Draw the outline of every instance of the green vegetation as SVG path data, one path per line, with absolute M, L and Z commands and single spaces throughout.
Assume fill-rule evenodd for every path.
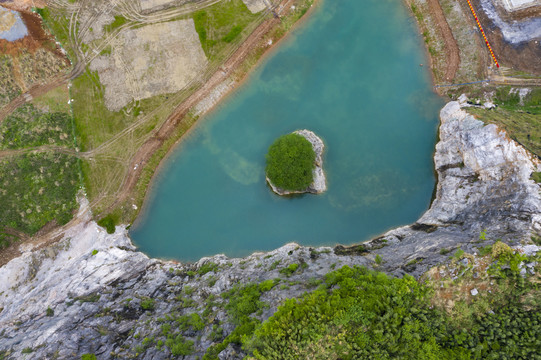
M 87 295 L 81 296 L 74 298 L 75 301 L 80 301 L 81 303 L 85 303 L 87 302 L 92 303 L 97 302 L 100 298 L 101 297 L 99 294 L 95 293 L 92 293 Z
M 66 113 L 70 114 L 71 108 L 68 103 L 69 97 L 69 92 L 67 84 L 58 87 L 40 96 L 33 99 L 31 103 L 38 109 L 41 111 L 51 113 L 57 112 Z M 73 131 L 73 127 L 70 122 L 70 135 Z M 13 113 L 13 114 L 17 113 L 20 108 Z
M 139 355 L 152 345 L 160 350 L 167 347 L 174 356 L 193 354 L 195 349 L 194 339 L 205 335 L 213 342 L 201 359 L 214 360 L 230 344 L 241 347 L 251 359 L 448 359 L 538 359 L 541 352 L 541 295 L 539 287 L 541 255 L 528 257 L 498 241 L 490 246 L 483 247 L 481 256 L 473 256 L 459 249 L 448 263 L 432 269 L 419 280 L 407 275 L 402 278 L 393 278 L 383 273 L 360 267 L 345 267 L 327 274 L 323 279 L 311 278 L 304 287 L 310 291 L 299 298 L 286 300 L 269 319 L 261 323 L 261 317 L 268 306 L 262 299 L 264 292 L 289 290 L 287 283 L 279 279 L 267 280 L 260 283 L 238 284 L 219 298 L 209 294 L 202 307 L 193 301 L 183 297 L 192 295 L 198 290 L 186 285 L 176 299 L 178 305 L 168 314 L 157 320 L 161 325 L 160 334 L 138 333 L 135 338 L 145 338 L 135 349 Z M 228 323 L 234 325 L 233 329 L 216 320 L 219 309 L 225 310 Z M 286 268 L 288 273 L 298 271 L 304 265 L 292 264 Z M 528 270 L 524 275 L 525 264 L 535 264 Z M 206 269 L 214 267 L 211 262 Z M 203 275 L 194 272 L 194 277 Z
M 59 153 L 32 153 L 0 158 L 0 212 L 0 229 L 7 227 L 20 230 L 30 235 L 34 234 L 46 224 L 54 220 L 61 225 L 66 223 L 73 217 L 72 212 L 77 208 L 76 195 L 80 185 L 78 159 L 72 156 Z
M 231 29 L 231 30 L 222 40 L 228 43 L 232 42 L 238 35 L 242 32 L 243 28 L 242 26 L 236 26 Z
M 97 224 L 102 227 L 106 229 L 107 233 L 112 234 L 115 232 L 116 225 L 118 221 L 118 217 L 113 214 L 108 214 L 108 215 L 99 220 L 98 220 Z
M 382 258 L 378 253 L 375 258 L 375 262 L 377 265 L 381 265 L 383 263 L 383 259 Z
M 261 323 L 251 315 L 259 312 L 268 305 L 259 300 L 263 293 L 271 290 L 280 281 L 276 280 L 268 280 L 259 284 L 250 284 L 243 286 L 237 286 L 221 296 L 228 301 L 225 307 L 230 321 L 237 327 L 222 342 L 209 347 L 202 360 L 214 360 L 218 359 L 218 354 L 226 348 L 231 343 L 241 344 L 244 338 L 252 334 L 257 326 Z
M 67 97 L 67 87 L 63 87 L 35 99 L 30 103 L 22 105 L 4 119 L 0 125 L 0 150 L 6 150 L 7 154 L 0 159 L 0 242 L 0 249 L 7 247 L 21 236 L 18 232 L 32 235 L 48 223 L 53 221 L 62 226 L 72 218 L 76 206 L 76 194 L 80 186 L 80 162 L 75 156 L 72 117 L 68 114 Z M 10 155 L 8 150 L 14 150 Z
M 54 316 L 54 310 L 49 307 L 48 307 L 46 311 L 46 316 L 50 317 Z
M 531 179 L 534 180 L 536 182 L 541 184 L 541 172 L 534 172 L 533 174 L 532 172 Z
M 151 298 L 146 298 L 142 300 L 140 305 L 143 310 L 153 310 L 155 306 L 155 300 Z
M 0 231 L 0 250 L 1 250 L 8 247 L 9 246 L 13 243 L 17 241 L 17 237 L 13 235 Z
M 460 260 L 463 256 L 466 253 L 461 249 L 459 247 L 453 255 L 453 259 L 458 260 Z
M 504 87 L 497 87 L 494 102 L 500 107 L 504 109 L 513 111 L 517 110 L 532 114 L 541 114 L 541 89 L 537 88 L 531 89 L 529 93 L 523 97 L 522 102 L 519 93 L 519 88 L 512 88 L 509 86 Z
M 5 119 L 0 126 L 0 149 L 18 149 L 26 147 L 35 147 L 45 145 L 72 147 L 74 142 L 72 134 L 72 121 L 70 116 L 66 113 L 61 112 L 49 113 L 45 113 L 39 110 L 31 104 L 27 104 L 20 107 Z
M 531 152 L 541 157 L 541 128 L 539 125 L 539 115 L 534 113 L 530 113 L 520 110 L 524 107 L 517 106 L 514 111 L 506 106 L 502 107 L 501 106 L 494 109 L 489 110 L 477 108 L 468 108 L 468 112 L 472 114 L 477 118 L 486 123 L 490 123 L 495 124 L 506 131 L 510 138 L 518 142 Z
M 271 182 L 279 188 L 292 191 L 301 191 L 306 189 L 313 181 L 313 174 L 312 172 L 315 167 L 315 153 L 310 142 L 302 136 L 294 133 L 282 136 L 275 141 L 270 147 L 266 158 L 267 160 L 266 173 Z
M 392 359 L 396 358 L 437 359 L 478 359 L 505 358 L 522 359 L 539 358 L 541 343 L 538 335 L 541 330 L 540 302 L 538 285 L 533 281 L 523 281 L 514 288 L 503 287 L 508 291 L 487 309 L 476 308 L 475 303 L 469 306 L 477 311 L 468 314 L 471 323 L 466 323 L 453 312 L 453 316 L 449 318 L 441 307 L 434 307 L 434 294 L 430 287 L 422 284 L 409 276 L 399 279 L 391 278 L 384 274 L 357 267 L 353 268 L 345 267 L 326 276 L 324 286 L 298 299 L 287 300 L 272 317 L 257 327 L 251 335 L 243 336 L 243 347 L 257 359 L 281 358 L 348 359 Z M 509 279 L 520 282 L 519 272 L 511 265 L 520 261 L 532 261 L 510 250 L 499 254 L 496 259 L 505 276 L 497 275 L 493 281 Z M 478 302 L 484 304 L 493 295 L 487 294 L 484 299 L 480 294 Z M 457 287 L 445 290 L 456 292 Z M 439 282 L 433 286 L 439 288 Z
M 205 53 L 210 60 L 215 60 L 221 56 L 228 44 L 241 39 L 240 35 L 246 27 L 255 22 L 258 18 L 258 14 L 252 14 L 241 0 L 232 0 L 228 1 L 223 1 L 194 13 L 193 18 L 198 35 Z
M 299 267 L 299 264 L 294 263 L 280 270 L 279 272 L 284 275 L 288 277 L 295 273 Z
M 424 19 L 423 14 L 419 9 L 413 2 L 411 5 L 412 14 L 413 13 L 419 23 L 422 23 Z M 427 33 L 428 33 L 428 31 L 424 31 Z
M 111 24 L 104 26 L 104 30 L 108 32 L 111 32 L 116 29 L 127 23 L 128 21 L 126 18 L 120 15 L 116 15 L 114 16 L 114 20 Z
M 33 9 L 41 16 L 45 25 L 52 33 L 55 37 L 57 41 L 61 43 L 68 53 L 68 54 L 72 59 L 75 58 L 74 53 L 68 45 L 70 44 L 69 37 L 69 25 L 70 17 L 60 9 L 58 8 L 53 9 L 49 7 L 41 9 L 42 8 L 37 8 Z
M 182 356 L 189 355 L 193 353 L 193 341 L 186 341 L 182 335 L 178 335 L 173 338 L 168 338 L 165 342 L 165 346 L 169 347 L 169 348 L 174 356 Z
M 443 249 L 440 249 L 439 253 L 440 255 L 444 255 L 448 254 L 451 250 L 445 248 L 441 248 Z
M 13 61 L 11 56 L 7 55 L 0 55 L 0 107 L 8 103 L 14 98 L 20 94 L 20 89 L 13 74 Z
M 209 272 L 214 272 L 216 273 L 219 267 L 218 264 L 211 262 L 203 264 L 198 270 L 197 273 L 198 274 L 202 276 Z
M 88 354 L 84 354 L 81 356 L 81 360 L 97 360 L 97 358 L 95 354 L 87 353 Z
M 91 256 L 93 256 L 97 255 L 99 251 L 95 249 L 94 249 L 91 254 L 93 255 Z

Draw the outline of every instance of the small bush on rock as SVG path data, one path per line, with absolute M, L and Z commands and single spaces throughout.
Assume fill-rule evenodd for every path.
M 266 158 L 267 162 L 266 171 L 267 176 L 272 183 L 277 187 L 285 190 L 294 191 L 301 191 L 306 189 L 313 181 L 313 174 L 312 172 L 315 167 L 315 153 L 310 142 L 302 136 L 294 133 L 282 136 L 275 141 L 270 147 Z

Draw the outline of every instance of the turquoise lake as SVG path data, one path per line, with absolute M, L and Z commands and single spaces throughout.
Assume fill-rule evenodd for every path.
M 423 45 L 414 21 L 401 0 L 325 0 L 294 33 L 274 50 L 242 86 L 211 114 L 202 119 L 169 157 L 156 178 L 142 213 L 131 230 L 131 237 L 139 248 L 150 256 L 188 261 L 220 253 L 235 257 L 277 248 L 289 242 L 313 246 L 357 243 L 368 240 L 392 228 L 414 222 L 429 206 L 435 183 L 432 157 L 437 136 L 438 114 L 444 101 L 433 93 L 428 67 Z M 304 195 L 285 199 L 274 194 L 265 183 L 265 155 L 270 144 L 279 136 L 303 128 L 312 130 L 325 141 L 324 167 L 327 177 L 328 191 L 321 195 Z

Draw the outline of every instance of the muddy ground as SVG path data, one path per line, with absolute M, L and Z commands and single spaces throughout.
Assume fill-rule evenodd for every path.
M 479 0 L 471 0 L 486 34 L 500 65 L 515 71 L 525 72 L 534 75 L 541 75 L 541 39 L 534 40 L 517 44 L 512 44 L 504 40 L 501 30 L 498 28 L 482 9 Z M 508 13 L 502 8 L 498 8 L 500 16 L 505 17 L 510 20 L 519 20 L 541 16 L 541 7 L 534 7 L 515 12 L 512 14 Z

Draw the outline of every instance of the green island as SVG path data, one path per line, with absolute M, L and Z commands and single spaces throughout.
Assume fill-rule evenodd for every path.
M 278 188 L 288 191 L 304 191 L 313 181 L 313 170 L 315 167 L 315 153 L 310 142 L 304 136 L 293 133 L 279 137 L 270 147 L 266 159 L 267 163 L 266 168 L 266 174 L 270 182 Z

